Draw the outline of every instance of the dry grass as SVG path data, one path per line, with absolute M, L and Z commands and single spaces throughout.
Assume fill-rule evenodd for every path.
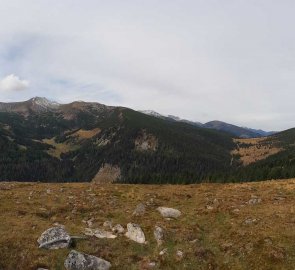
M 46 152 L 50 155 L 57 158 L 61 158 L 60 157 L 62 153 L 67 153 L 74 150 L 78 148 L 78 146 L 74 145 L 71 144 L 66 142 L 62 143 L 57 143 L 55 140 L 55 138 L 50 138 L 52 139 L 43 139 L 42 142 L 50 145 L 54 147 L 52 148 L 51 148 Z
M 85 130 L 81 129 L 76 132 L 72 134 L 71 133 L 71 137 L 78 137 L 80 139 L 89 139 L 95 136 L 101 132 L 101 129 L 99 128 L 94 128 L 96 129 L 89 130 Z
M 113 264 L 112 269 L 144 269 L 145 262 L 155 261 L 158 265 L 153 269 L 294 269 L 295 261 L 295 180 L 281 180 L 256 183 L 234 184 L 207 184 L 180 186 L 130 185 L 107 185 L 103 186 L 88 184 L 0 183 L 0 269 L 36 269 L 40 267 L 51 269 L 63 269 L 63 263 L 70 249 L 63 249 L 54 251 L 39 249 L 36 241 L 40 234 L 56 222 L 63 224 L 72 235 L 79 235 L 86 226 L 83 221 L 94 217 L 94 227 L 101 227 L 104 221 L 109 220 L 126 226 L 129 221 L 140 224 L 147 236 L 148 244 L 142 245 L 131 241 L 123 236 L 108 240 L 92 238 L 78 241 L 75 246 L 76 250 L 105 258 Z M 166 221 L 155 210 L 157 206 L 177 207 L 183 214 L 179 220 Z M 162 247 L 158 248 L 152 233 L 155 224 L 163 227 L 166 233 L 165 242 Z M 150 202 L 145 215 L 141 217 L 132 217 L 133 210 L 139 202 Z M 184 251 L 184 259 L 179 261 L 174 257 L 177 249 Z M 246 203 L 254 196 L 261 198 L 262 202 L 252 205 Z M 162 248 L 168 248 L 168 256 L 161 258 L 158 254 Z M 245 225 L 245 219 L 256 220 L 253 224 Z
M 236 149 L 231 153 L 234 155 L 239 155 L 243 165 L 248 165 L 257 161 L 260 160 L 267 158 L 267 157 L 275 154 L 283 150 L 282 148 L 276 146 L 272 141 L 267 138 L 250 138 L 248 139 L 234 139 L 234 141 L 237 145 L 237 149 Z

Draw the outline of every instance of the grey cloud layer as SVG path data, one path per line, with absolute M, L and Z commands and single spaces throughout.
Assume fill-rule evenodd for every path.
M 13 74 L 30 81 L 30 87 L 24 92 L 1 92 L 1 100 L 9 101 L 29 98 L 34 95 L 44 96 L 64 102 L 79 99 L 90 100 L 110 104 L 127 106 L 137 109 L 152 109 L 165 114 L 172 114 L 198 121 L 204 121 L 219 119 L 245 126 L 269 129 L 283 129 L 295 126 L 295 115 L 291 103 L 295 96 L 295 59 L 294 55 L 295 35 L 292 30 L 295 20 L 293 13 L 295 2 L 291 1 L 252 0 L 194 1 L 154 1 L 84 1 L 72 0 L 56 1 L 10 0 L 0 5 L 0 78 Z

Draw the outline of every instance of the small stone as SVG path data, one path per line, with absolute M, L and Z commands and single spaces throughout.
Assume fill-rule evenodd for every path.
M 65 268 L 68 270 L 106 270 L 110 269 L 111 265 L 111 263 L 101 258 L 100 258 L 90 255 L 78 252 L 74 250 L 72 250 L 68 256 L 64 263 Z
M 158 207 L 157 209 L 164 218 L 172 218 L 176 219 L 181 216 L 181 212 L 179 210 L 171 208 L 165 207 Z
M 245 225 L 251 225 L 258 222 L 258 219 L 254 218 L 247 218 L 244 222 Z
M 123 226 L 119 224 L 116 224 L 112 229 L 113 232 L 116 233 L 120 234 L 124 233 L 125 230 Z
M 183 258 L 184 254 L 181 250 L 177 250 L 176 253 L 176 257 L 179 261 L 180 260 Z
M 247 203 L 247 204 L 252 205 L 256 204 L 261 203 L 262 200 L 256 196 L 253 196 L 252 194 L 251 198 Z
M 140 205 L 139 203 L 133 213 L 133 216 L 140 216 L 144 215 L 146 209 L 144 204 L 142 203 L 140 203 Z
M 207 210 L 213 210 L 215 208 L 209 205 L 208 205 L 206 206 Z
M 140 226 L 136 224 L 132 223 L 128 223 L 127 226 L 127 232 L 125 234 L 126 237 L 134 241 L 143 244 L 141 243 L 145 243 L 145 236 Z
M 67 232 L 64 228 L 65 227 L 53 227 L 51 228 L 50 228 L 44 232 L 42 234 L 37 241 L 39 244 L 39 248 L 53 249 L 66 248 L 70 245 L 71 239 L 70 235 Z
M 163 243 L 164 236 L 164 232 L 162 228 L 158 226 L 155 226 L 154 232 L 154 236 L 159 246 L 160 245 Z
M 160 251 L 159 255 L 162 256 L 168 254 L 168 249 L 166 248 L 164 249 L 161 251 Z
M 117 236 L 111 233 L 112 232 L 103 231 L 105 230 L 95 229 L 85 228 L 84 233 L 85 235 L 90 236 L 94 236 L 101 239 L 106 238 L 113 239 L 117 237 Z

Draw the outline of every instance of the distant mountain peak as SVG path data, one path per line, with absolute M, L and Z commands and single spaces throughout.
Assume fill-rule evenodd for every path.
M 36 96 L 29 100 L 32 102 L 32 103 L 38 106 L 45 108 L 55 108 L 59 107 L 60 104 L 55 101 L 51 100 L 48 99 L 44 97 L 40 97 Z

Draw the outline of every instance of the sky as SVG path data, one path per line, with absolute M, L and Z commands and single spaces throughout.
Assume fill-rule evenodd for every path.
M 194 121 L 206 122 L 212 120 L 220 120 L 243 126 L 268 130 L 280 130 L 295 127 L 295 48 L 294 14 L 295 1 L 291 0 L 126 0 L 8 0 L 0 0 L 0 101 L 7 102 L 25 100 L 35 96 L 47 97 L 58 102 L 65 103 L 76 100 L 93 101 L 109 105 L 118 105 L 140 110 L 154 110 L 163 114 L 170 114 Z

